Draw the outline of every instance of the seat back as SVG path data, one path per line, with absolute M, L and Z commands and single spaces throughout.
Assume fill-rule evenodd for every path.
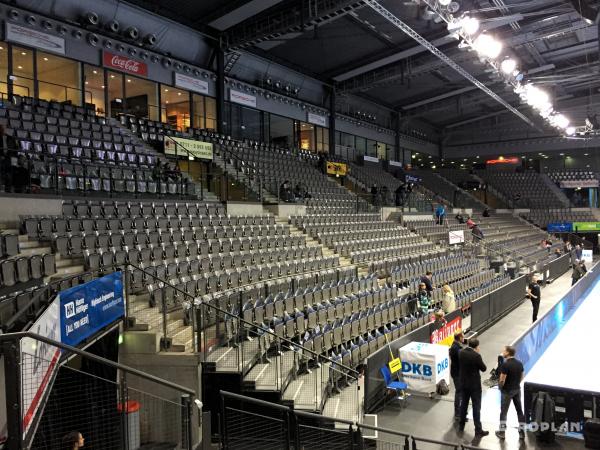
M 387 387 L 391 383 L 392 379 L 391 378 L 391 374 L 390 370 L 387 366 L 383 366 L 380 370 L 384 378 Z

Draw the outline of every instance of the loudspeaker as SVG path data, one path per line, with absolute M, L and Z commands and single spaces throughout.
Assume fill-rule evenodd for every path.
M 150 46 L 154 46 L 156 44 L 157 40 L 157 39 L 156 35 L 152 34 L 147 34 L 144 39 L 146 44 Z
M 90 25 L 95 26 L 99 24 L 100 19 L 97 13 L 93 12 L 87 12 L 85 16 L 85 22 Z
M 139 30 L 135 27 L 130 27 L 126 30 L 125 35 L 125 37 L 129 38 L 127 39 L 136 40 L 139 36 Z
M 112 20 L 106 24 L 106 28 L 112 32 L 114 33 L 118 33 L 120 26 L 119 22 L 116 20 Z

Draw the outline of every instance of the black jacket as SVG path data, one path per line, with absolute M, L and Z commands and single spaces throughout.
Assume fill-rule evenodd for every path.
M 467 347 L 460 351 L 459 356 L 460 378 L 461 384 L 464 389 L 474 391 L 481 390 L 481 379 L 480 372 L 485 372 L 487 368 L 482 359 L 481 355 L 471 348 Z
M 425 284 L 427 292 L 432 292 L 433 290 L 433 288 L 431 280 L 426 276 L 422 276 L 420 279 L 420 282 Z
M 450 362 L 450 372 L 452 378 L 459 377 L 460 369 L 459 354 L 463 347 L 462 347 L 461 343 L 455 340 L 452 344 L 449 350 Z

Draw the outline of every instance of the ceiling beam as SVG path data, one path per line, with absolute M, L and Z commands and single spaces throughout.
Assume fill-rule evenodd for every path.
M 417 108 L 431 103 L 449 98 L 458 95 L 468 92 L 473 91 L 478 88 L 474 86 L 468 86 L 459 89 L 442 94 L 423 100 L 407 105 L 401 106 L 401 110 L 409 110 Z
M 212 27 L 221 31 L 225 30 L 241 22 L 259 14 L 264 11 L 280 3 L 283 0 L 254 0 L 250 1 L 238 0 L 227 4 L 213 13 L 208 18 L 204 18 L 203 21 Z

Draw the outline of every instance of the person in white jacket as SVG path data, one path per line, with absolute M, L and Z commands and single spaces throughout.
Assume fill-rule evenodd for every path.
M 455 297 L 454 293 L 448 284 L 444 284 L 442 288 L 443 293 L 442 304 L 442 308 L 445 314 L 448 314 L 456 309 L 456 304 Z

